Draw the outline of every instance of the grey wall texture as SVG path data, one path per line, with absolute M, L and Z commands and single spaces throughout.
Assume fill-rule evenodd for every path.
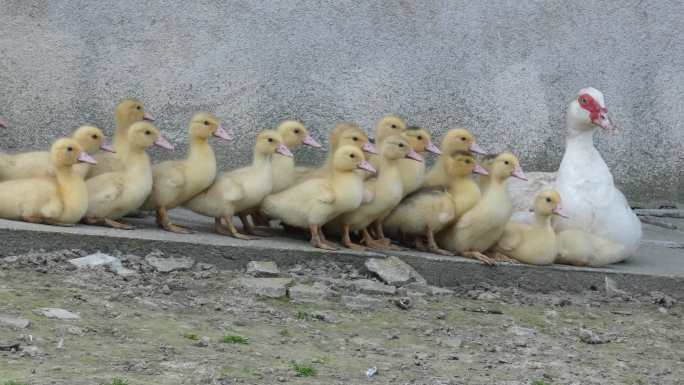
M 437 140 L 449 127 L 468 126 L 489 151 L 511 150 L 519 155 L 526 170 L 552 171 L 558 168 L 564 146 L 566 104 L 580 88 L 591 85 L 605 92 L 608 106 L 621 122 L 622 130 L 618 135 L 597 135 L 597 144 L 618 182 L 631 200 L 684 199 L 684 22 L 684 2 L 657 0 L 572 1 L 558 0 L 469 1 L 464 0 L 378 1 L 317 0 L 229 1 L 210 0 L 145 2 L 129 0 L 108 1 L 0 0 L 0 117 L 10 122 L 11 129 L 0 132 L 0 148 L 4 151 L 46 147 L 55 138 L 86 122 L 113 132 L 112 108 L 124 97 L 142 98 L 167 137 L 180 146 L 174 154 L 154 152 L 156 159 L 182 156 L 187 143 L 186 123 L 194 111 L 210 110 L 241 135 L 233 144 L 215 143 L 223 168 L 248 163 L 254 132 L 290 118 L 301 119 L 320 140 L 338 120 L 354 120 L 369 130 L 382 115 L 393 112 L 432 131 Z M 323 154 L 306 148 L 296 154 L 304 163 L 319 160 Z

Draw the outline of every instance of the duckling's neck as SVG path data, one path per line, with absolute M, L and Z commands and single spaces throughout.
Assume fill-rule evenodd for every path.
M 73 166 L 59 166 L 55 168 L 55 174 L 57 181 L 58 189 L 60 197 L 64 206 L 60 219 L 65 221 L 65 223 L 80 219 L 87 208 L 87 187 L 82 177 L 74 171 Z
M 547 215 L 542 215 L 535 212 L 534 226 L 540 228 L 551 228 L 551 216 Z
M 215 162 L 213 149 L 206 138 L 192 138 L 191 140 L 188 158 L 189 161 L 203 161 L 207 160 L 211 161 L 213 158 L 214 162 Z
M 448 189 L 450 193 L 453 193 L 457 191 L 462 191 L 463 187 L 467 186 L 474 183 L 474 182 L 470 177 L 469 175 L 460 175 L 453 177 L 453 178 L 449 184 L 449 188 Z
M 270 153 L 265 153 L 257 151 L 255 151 L 253 155 L 253 160 L 252 165 L 255 167 L 261 167 L 268 166 L 271 164 L 272 154 Z
M 115 132 L 113 138 L 113 147 L 118 153 L 127 149 L 126 145 L 128 141 L 127 139 L 128 129 L 131 124 L 130 119 L 128 117 L 117 114 L 115 117 Z

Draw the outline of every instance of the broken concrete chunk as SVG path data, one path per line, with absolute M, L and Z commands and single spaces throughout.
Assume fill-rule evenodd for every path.
M 446 295 L 453 294 L 452 290 L 435 286 L 430 285 L 423 283 L 415 282 L 406 285 L 403 287 L 409 290 L 415 292 L 430 295 Z
M 195 262 L 194 258 L 186 257 L 175 257 L 165 258 L 150 254 L 145 257 L 145 261 L 150 265 L 157 271 L 163 273 L 168 273 L 174 271 L 179 271 L 190 270 L 194 266 Z
M 342 296 L 342 303 L 347 307 L 353 310 L 368 310 L 376 308 L 381 307 L 383 302 L 382 300 L 365 295 L 361 294 L 356 296 Z
M 276 277 L 280 276 L 280 272 L 275 262 L 269 261 L 250 261 L 247 266 L 246 273 L 255 277 Z
M 33 313 L 37 315 L 42 316 L 53 319 L 68 320 L 76 320 L 80 319 L 80 316 L 64 309 L 56 308 L 39 308 L 33 310 Z
M 296 285 L 290 288 L 288 292 L 290 298 L 293 302 L 306 303 L 317 303 L 326 300 L 331 296 L 332 292 L 328 287 L 321 283 L 317 282 L 312 285 Z
M 136 274 L 135 271 L 125 268 L 119 258 L 106 254 L 98 252 L 81 258 L 70 259 L 68 262 L 80 269 L 85 268 L 93 268 L 101 266 L 108 266 L 112 272 L 121 276 L 128 276 Z
M 370 271 L 376 274 L 385 282 L 391 285 L 399 286 L 414 282 L 426 283 L 426 280 L 410 266 L 397 257 L 392 256 L 384 259 L 374 258 L 368 259 L 365 263 L 366 268 Z
M 30 320 L 25 319 L 9 315 L 4 314 L 0 314 L 0 326 L 4 326 L 11 327 L 17 329 L 23 329 L 30 328 L 31 324 Z
M 362 293 L 369 294 L 392 295 L 396 294 L 396 287 L 368 279 L 361 279 L 352 281 L 352 285 L 359 291 Z
M 292 279 L 288 278 L 241 278 L 239 281 L 240 285 L 250 291 L 259 296 L 274 298 L 278 298 L 286 296 L 287 292 L 287 287 L 292 284 Z

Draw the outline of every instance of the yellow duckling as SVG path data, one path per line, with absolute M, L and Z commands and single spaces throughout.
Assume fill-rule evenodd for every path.
M 16 155 L 0 154 L 0 180 L 8 180 L 32 178 L 54 175 L 50 152 L 46 151 L 36 151 L 32 152 L 22 153 Z M 83 151 L 91 155 L 96 154 L 100 149 L 104 151 L 113 152 L 112 148 L 104 142 L 104 136 L 102 132 L 99 128 L 91 126 L 83 126 L 75 130 L 71 137 L 79 144 Z M 91 165 L 82 162 L 74 165 L 74 171 L 82 177 L 85 177 Z
M 168 231 L 180 233 L 187 233 L 189 232 L 172 223 L 166 211 L 181 205 L 209 187 L 214 181 L 217 171 L 215 154 L 209 142 L 209 138 L 213 136 L 230 142 L 233 138 L 220 124 L 213 114 L 205 112 L 194 114 L 189 124 L 190 148 L 185 160 L 167 161 L 154 165 L 152 169 L 153 177 L 153 185 L 152 192 L 143 206 L 142 210 L 155 210 L 157 215 L 157 222 L 160 227 Z
M 134 99 L 127 99 L 118 104 L 115 110 L 115 122 L 116 126 L 113 138 L 113 148 L 116 153 L 104 153 L 98 154 L 94 157 L 98 163 L 95 167 L 91 167 L 86 178 L 91 178 L 97 175 L 113 171 L 120 171 L 124 169 L 127 157 L 125 151 L 129 148 L 127 144 L 128 137 L 127 132 L 129 128 L 132 124 L 143 120 L 150 121 L 154 121 L 153 117 L 145 111 L 143 103 Z
M 382 118 L 376 125 L 374 134 L 375 136 L 375 142 L 376 146 L 380 146 L 386 138 L 390 136 L 404 133 L 406 130 L 406 125 L 403 119 L 393 115 L 389 115 Z M 382 157 L 376 154 L 370 154 L 367 159 L 377 170 L 382 162 Z
M 597 267 L 609 265 L 623 261 L 627 251 L 627 247 L 623 244 L 618 243 L 578 229 L 570 229 L 559 232 L 556 236 L 558 243 L 558 255 L 555 263 L 579 266 L 584 266 Z
M 441 145 L 441 149 L 443 156 L 439 158 L 429 171 L 425 179 L 424 187 L 444 187 L 448 185 L 448 178 L 444 166 L 444 158 L 457 151 L 467 151 L 479 154 L 485 153 L 479 145 L 475 142 L 475 138 L 467 129 L 461 128 L 457 128 L 448 131 L 442 140 Z
M 86 212 L 88 205 L 88 192 L 82 177 L 74 172 L 72 166 L 78 162 L 95 164 L 95 160 L 85 152 L 75 140 L 68 138 L 64 138 L 56 141 L 51 147 L 50 156 L 55 175 L 36 178 L 13 180 L 0 183 L 0 217 L 5 219 L 22 220 L 33 223 L 45 223 L 57 225 L 72 225 L 80 220 Z
M 305 180 L 316 178 L 323 178 L 330 177 L 334 172 L 333 161 L 334 155 L 339 148 L 346 145 L 351 145 L 357 147 L 367 154 L 376 154 L 378 153 L 374 145 L 370 142 L 367 134 L 358 126 L 352 123 L 344 122 L 335 126 L 330 135 L 329 142 L 329 152 L 326 160 L 318 169 L 298 168 L 297 173 L 299 176 L 296 182 L 301 182 Z
M 381 146 L 381 161 L 378 177 L 366 181 L 366 188 L 372 192 L 373 196 L 370 201 L 353 210 L 343 213 L 326 225 L 325 230 L 329 229 L 338 234 L 342 234 L 342 242 L 346 247 L 362 251 L 363 247 L 353 243 L 350 238 L 350 232 L 356 232 L 361 231 L 363 237 L 362 241 L 367 247 L 387 248 L 387 244 L 373 240 L 367 229 L 375 220 L 388 214 L 403 198 L 403 188 L 398 161 L 405 158 L 415 162 L 422 162 L 422 157 L 412 149 L 408 141 L 399 135 L 393 135 L 385 138 Z M 385 241 L 381 223 L 375 228 L 380 241 Z
M 326 242 L 321 227 L 340 214 L 356 209 L 361 205 L 364 193 L 363 180 L 365 176 L 354 171 L 358 169 L 372 173 L 376 171 L 365 159 L 362 151 L 357 146 L 345 145 L 338 148 L 333 157 L 333 174 L 327 177 L 310 179 L 281 192 L 267 197 L 262 204 L 262 210 L 268 217 L 280 219 L 284 223 L 290 226 L 309 229 L 311 236 L 311 244 L 315 247 L 330 250 L 336 250 L 334 246 Z
M 399 163 L 400 174 L 402 181 L 404 197 L 419 189 L 423 185 L 426 171 L 426 162 L 416 162 L 410 159 L 401 159 Z M 422 156 L 427 152 L 441 156 L 441 150 L 432 143 L 430 134 L 424 129 L 419 127 L 411 126 L 403 133 L 404 137 L 408 140 L 413 150 Z
M 291 120 L 287 120 L 279 124 L 276 130 L 280 135 L 285 146 L 291 151 L 302 145 L 310 146 L 316 148 L 322 147 L 308 132 L 308 131 L 301 122 Z M 273 176 L 273 186 L 272 193 L 277 193 L 293 185 L 296 180 L 296 175 L 295 162 L 293 157 L 277 154 L 272 158 Z
M 282 142 L 280 135 L 275 130 L 265 130 L 257 135 L 256 141 L 253 152 L 253 160 L 252 165 L 220 174 L 209 188 L 183 205 L 196 213 L 215 218 L 215 230 L 219 233 L 241 239 L 250 239 L 250 237 L 239 233 L 232 222 L 232 217 L 237 214 L 241 217 L 245 231 L 249 234 L 257 234 L 255 230 L 245 214 L 251 209 L 258 207 L 266 196 L 271 193 L 273 184 L 272 159 L 275 154 L 292 157 L 292 153 Z M 222 219 L 227 229 L 221 223 Z
M 450 255 L 453 253 L 440 249 L 435 241 L 435 234 L 450 225 L 473 207 L 482 198 L 479 188 L 472 178 L 473 173 L 486 176 L 488 172 L 478 165 L 470 152 L 457 151 L 445 160 L 447 175 L 451 181 L 448 189 L 438 188 L 425 188 L 410 195 L 388 216 L 384 223 L 385 228 L 390 235 L 396 237 L 415 236 L 417 248 L 444 255 Z M 427 246 L 423 247 L 421 236 L 425 236 Z
M 512 204 L 506 188 L 506 181 L 508 177 L 513 176 L 522 179 L 526 178 L 517 158 L 513 154 L 503 153 L 498 155 L 491 166 L 489 186 L 477 204 L 460 217 L 460 219 L 437 235 L 437 241 L 440 246 L 448 250 L 459 253 L 466 258 L 476 259 L 488 264 L 494 264 L 493 260 L 482 253 L 494 245 L 499 239 L 503 233 L 505 226 L 509 221 L 512 214 Z
M 88 209 L 83 222 L 90 224 L 105 224 L 115 228 L 131 230 L 135 227 L 117 221 L 122 217 L 139 209 L 152 191 L 152 170 L 149 157 L 145 150 L 154 145 L 173 151 L 173 146 L 161 136 L 159 131 L 152 123 L 142 121 L 132 124 L 126 133 L 128 137 L 125 143 L 126 162 L 123 170 L 101 174 L 87 180 L 88 194 Z
M 552 215 L 566 217 L 561 208 L 561 196 L 556 190 L 547 190 L 537 193 L 534 203 L 534 224 L 523 224 L 510 222 L 505 226 L 504 233 L 498 241 L 494 249 L 497 252 L 513 258 L 520 262 L 537 265 L 548 265 L 553 263 L 558 253 L 558 248 L 556 236 L 551 224 Z

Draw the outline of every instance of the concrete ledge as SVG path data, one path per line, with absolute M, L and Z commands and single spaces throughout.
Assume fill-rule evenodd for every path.
M 2 244 L 0 255 L 7 256 L 41 249 L 48 250 L 77 248 L 89 251 L 120 252 L 144 255 L 156 249 L 168 255 L 193 257 L 199 262 L 211 263 L 221 269 L 244 269 L 249 260 L 273 260 L 281 266 L 289 266 L 316 258 L 352 264 L 360 268 L 368 257 L 383 257 L 389 254 L 370 252 L 357 253 L 345 249 L 334 252 L 327 252 L 310 247 L 304 239 L 288 238 L 277 236 L 260 240 L 244 241 L 214 234 L 211 229 L 212 221 L 183 210 L 173 212 L 174 220 L 197 230 L 195 234 L 185 235 L 171 234 L 157 229 L 151 218 L 129 220 L 139 226 L 137 230 L 129 231 L 81 225 L 74 227 L 59 227 L 0 220 L 0 240 Z M 597 269 L 562 266 L 541 267 L 525 265 L 500 265 L 496 267 L 486 267 L 477 262 L 458 257 L 446 257 L 413 251 L 391 252 L 410 264 L 432 284 L 447 287 L 467 286 L 483 282 L 501 286 L 513 286 L 535 291 L 547 292 L 555 290 L 580 291 L 595 288 L 602 289 L 605 275 L 612 276 L 620 288 L 631 293 L 647 293 L 654 290 L 660 290 L 679 298 L 684 298 L 684 250 L 678 237 L 670 237 L 671 241 L 664 241 L 662 236 L 644 241 L 638 256 L 625 263 Z

